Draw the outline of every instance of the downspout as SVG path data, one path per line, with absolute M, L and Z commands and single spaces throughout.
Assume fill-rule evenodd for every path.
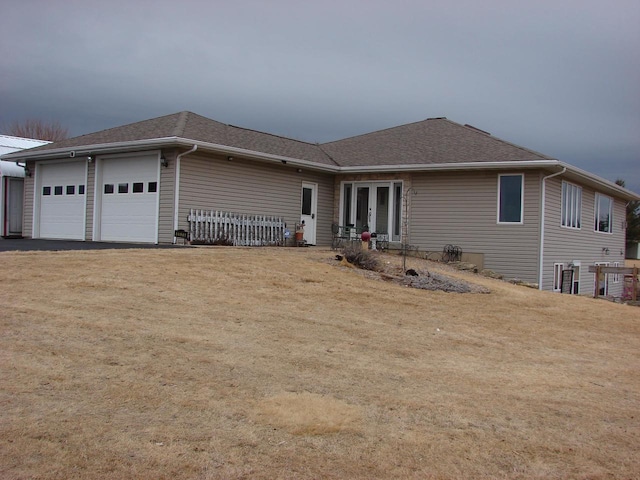
M 562 171 L 551 174 L 547 176 L 542 178 L 542 190 L 541 213 L 540 243 L 539 254 L 539 290 L 542 290 L 543 284 L 544 250 L 545 230 L 545 219 L 546 197 L 546 181 L 547 179 L 561 175 L 565 173 L 567 169 L 566 167 L 563 167 Z
M 175 232 L 178 228 L 179 214 L 178 210 L 179 208 L 179 197 L 180 175 L 180 169 L 181 161 L 180 163 L 182 157 L 193 153 L 197 150 L 197 146 L 195 143 L 191 149 L 176 156 L 175 175 L 174 205 L 174 229 L 173 244 L 176 244 Z

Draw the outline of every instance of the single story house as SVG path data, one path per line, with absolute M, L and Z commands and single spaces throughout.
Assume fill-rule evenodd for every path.
M 24 181 L 25 173 L 24 168 L 16 163 L 3 161 L 0 160 L 0 236 L 5 237 L 21 237 L 22 233 L 24 186 Z M 0 135 L 0 155 L 14 152 L 47 144 L 49 142 L 27 138 L 4 135 Z
M 24 236 L 37 238 L 164 243 L 176 242 L 176 230 L 187 230 L 191 208 L 283 217 L 290 226 L 305 220 L 304 236 L 307 244 L 331 245 L 333 224 L 348 225 L 387 235 L 391 245 L 412 244 L 424 252 L 441 252 L 445 245 L 456 245 L 488 269 L 540 285 L 540 289 L 591 293 L 594 275 L 588 273 L 588 266 L 596 263 L 623 264 L 625 253 L 625 203 L 640 196 L 612 182 L 542 154 L 504 141 L 476 128 L 438 117 L 323 144 L 309 143 L 218 122 L 190 112 L 181 112 L 73 138 L 2 157 L 7 161 L 25 162 L 30 174 L 25 180 Z M 619 278 L 606 279 L 603 285 L 607 294 L 619 295 L 623 286 Z

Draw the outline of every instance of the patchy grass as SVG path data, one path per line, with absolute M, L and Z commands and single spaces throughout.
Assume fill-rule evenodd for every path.
M 335 253 L 313 249 L 249 249 L 212 247 L 199 249 L 0 253 L 0 477 L 9 479 L 378 478 L 634 478 L 640 470 L 640 311 L 636 308 L 585 298 L 541 292 L 459 272 L 446 273 L 490 289 L 491 294 L 459 294 L 419 290 L 373 279 L 329 261 Z M 409 259 L 411 268 L 426 269 L 424 261 Z M 385 261 L 399 263 L 401 258 L 388 256 Z

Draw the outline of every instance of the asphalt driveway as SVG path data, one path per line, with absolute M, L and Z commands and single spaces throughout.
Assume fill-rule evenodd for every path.
M 148 244 L 126 243 L 94 242 L 81 241 L 59 240 L 33 239 L 6 239 L 0 238 L 0 252 L 13 251 L 58 251 L 81 250 L 112 249 L 155 249 L 178 248 L 186 248 L 182 245 L 160 245 Z

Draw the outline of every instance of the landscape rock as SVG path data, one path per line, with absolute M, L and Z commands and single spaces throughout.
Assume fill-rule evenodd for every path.
M 499 279 L 499 280 L 503 279 L 503 275 L 489 269 L 484 269 L 479 273 L 483 276 L 490 278 Z

